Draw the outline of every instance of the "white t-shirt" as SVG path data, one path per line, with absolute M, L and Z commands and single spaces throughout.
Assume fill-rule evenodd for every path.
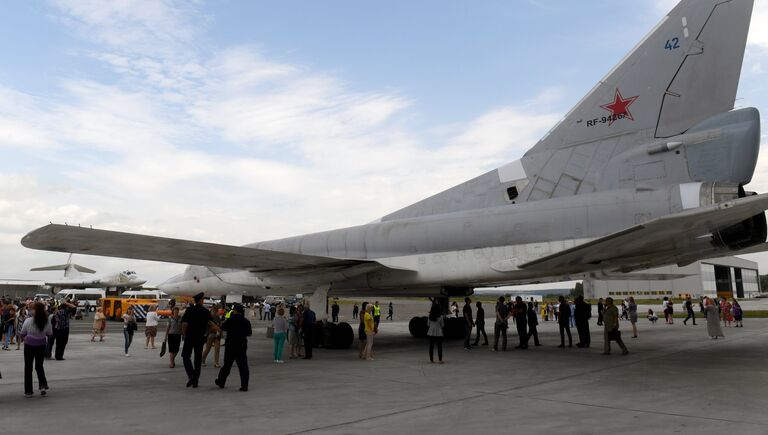
M 151 311 L 147 313 L 146 320 L 146 326 L 150 327 L 154 326 L 158 326 L 159 322 L 159 317 L 157 313 L 153 311 Z

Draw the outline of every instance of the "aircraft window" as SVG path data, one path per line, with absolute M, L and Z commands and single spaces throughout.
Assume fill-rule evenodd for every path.
M 519 194 L 516 186 L 512 186 L 507 189 L 507 193 L 509 200 L 513 200 L 517 198 Z

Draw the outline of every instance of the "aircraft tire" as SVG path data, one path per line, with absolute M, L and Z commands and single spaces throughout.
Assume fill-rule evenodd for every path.
M 410 320 L 409 325 L 409 331 L 413 337 L 422 338 L 427 336 L 428 328 L 428 320 L 426 316 L 420 317 L 414 317 Z
M 354 340 L 354 331 L 351 325 L 345 322 L 340 323 L 336 324 L 333 336 L 332 345 L 332 349 L 348 349 L 352 344 Z

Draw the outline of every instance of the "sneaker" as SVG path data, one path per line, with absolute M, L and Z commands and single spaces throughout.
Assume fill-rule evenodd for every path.
M 40 393 L 41 396 L 45 396 L 47 395 L 47 391 L 45 390 L 41 390 Z
M 34 393 L 32 392 L 25 392 L 24 394 L 25 398 L 30 398 L 34 396 Z
M 129 353 L 125 353 L 125 357 L 130 357 Z
M 276 363 L 281 364 L 285 363 L 284 362 L 283 360 L 277 360 Z

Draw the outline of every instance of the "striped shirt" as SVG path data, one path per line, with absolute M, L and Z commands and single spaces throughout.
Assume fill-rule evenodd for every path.
M 40 330 L 34 322 L 34 317 L 29 317 L 24 321 L 19 335 L 24 338 L 25 345 L 32 346 L 42 346 L 46 345 L 46 338 L 53 335 L 52 327 L 50 322 L 47 322 L 44 329 Z

